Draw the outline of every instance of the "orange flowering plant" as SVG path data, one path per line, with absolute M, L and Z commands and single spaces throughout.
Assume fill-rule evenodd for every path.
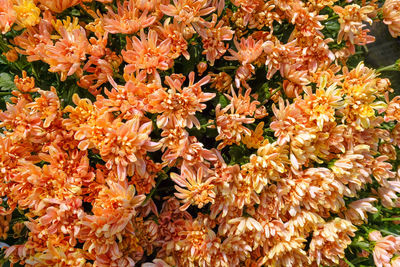
M 164 267 L 169 266 L 400 266 L 400 87 L 390 81 L 387 74 L 398 75 L 400 60 L 388 66 L 375 66 L 366 60 L 369 45 L 375 41 L 371 25 L 381 25 L 389 37 L 400 37 L 400 0 L 132 0 L 0 0 L 0 175 L 0 266 L 116 266 Z

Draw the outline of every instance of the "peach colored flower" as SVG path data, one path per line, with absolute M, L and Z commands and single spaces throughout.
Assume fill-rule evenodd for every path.
M 348 206 L 348 208 L 344 213 L 346 219 L 350 221 L 354 224 L 359 225 L 364 223 L 364 221 L 367 222 L 368 217 L 367 212 L 372 213 L 376 213 L 378 210 L 370 203 L 378 200 L 374 198 L 364 198 L 366 199 L 362 199 L 355 201 L 351 202 Z
M 82 2 L 82 0 L 39 0 L 40 3 L 47 7 L 52 11 L 57 13 L 61 13 L 63 11 L 68 8 L 76 5 Z
M 263 134 L 264 132 L 264 122 L 260 122 L 257 126 L 255 130 L 249 130 L 251 131 L 251 135 L 249 136 L 247 135 L 243 137 L 242 142 L 249 148 L 254 148 L 258 149 L 262 144 L 264 140 Z
M 180 176 L 175 173 L 171 173 L 171 179 L 180 186 L 175 186 L 175 189 L 179 192 L 174 194 L 178 197 L 183 200 L 184 205 L 180 207 L 180 210 L 183 211 L 187 209 L 191 205 L 197 205 L 200 209 L 209 202 L 213 203 L 215 197 L 214 186 L 212 183 L 214 178 L 210 177 L 207 177 L 207 173 L 204 173 L 204 169 L 201 167 L 197 168 L 197 171 L 191 167 L 185 165 L 184 163 L 181 168 L 181 174 Z
M 204 93 L 201 88 L 203 86 L 208 83 L 210 77 L 206 76 L 196 83 L 194 83 L 195 76 L 193 71 L 189 75 L 189 85 L 182 88 L 183 84 L 179 79 L 173 79 L 169 75 L 164 79 L 171 89 L 168 90 L 160 89 L 151 94 L 148 98 L 149 111 L 153 113 L 163 113 L 157 117 L 157 126 L 160 128 L 164 128 L 168 125 L 174 127 L 188 127 L 192 129 L 193 125 L 200 129 L 200 123 L 195 116 L 196 111 L 201 111 L 206 108 L 206 104 L 203 103 L 215 97 L 215 93 Z
M 339 259 L 344 257 L 344 251 L 351 242 L 350 237 L 354 237 L 354 232 L 358 229 L 348 221 L 343 219 L 335 218 L 334 220 L 325 224 L 314 232 L 310 245 L 310 257 L 312 261 L 316 261 L 317 265 L 322 264 L 330 265 L 339 263 Z
M 152 16 L 148 16 L 148 10 L 144 10 L 142 13 L 136 6 L 136 1 L 132 0 L 124 1 L 123 5 L 119 2 L 117 2 L 118 11 L 116 15 L 110 6 L 107 7 L 108 13 L 103 16 L 102 20 L 102 24 L 105 30 L 111 33 L 134 34 L 140 30 L 148 27 L 156 21 L 156 17 Z
M 162 42 L 158 42 L 158 36 L 157 32 L 153 30 L 149 30 L 149 33 L 146 35 L 143 30 L 140 33 L 140 39 L 136 38 L 138 37 L 127 38 L 127 42 L 126 49 L 121 52 L 124 60 L 129 64 L 125 68 L 125 72 L 129 74 L 134 72 L 138 70 L 146 70 L 147 73 L 158 73 L 156 69 L 162 70 L 166 70 L 172 67 L 173 63 L 173 59 L 169 57 L 171 46 L 171 39 L 166 39 Z
M 156 29 L 160 37 L 164 39 L 169 39 L 171 42 L 170 47 L 170 51 L 169 56 L 175 59 L 182 55 L 188 60 L 190 59 L 190 55 L 187 50 L 189 45 L 184 37 L 184 32 L 185 28 L 184 24 L 179 23 L 174 20 L 172 24 L 170 18 L 167 18 L 164 22 L 162 26 L 158 26 Z
M 288 153 L 288 149 L 286 145 L 279 146 L 276 142 L 272 143 L 265 142 L 258 148 L 256 155 L 254 154 L 250 156 L 250 162 L 242 166 L 242 170 L 246 175 L 247 178 L 253 182 L 254 190 L 259 194 L 265 185 L 266 186 L 271 181 L 276 181 L 280 179 L 284 174 L 288 166 L 289 162 Z
M 210 1 L 204 0 L 195 1 L 193 0 L 174 0 L 172 4 L 167 5 L 161 4 L 160 9 L 165 15 L 173 17 L 174 19 L 186 25 L 195 24 L 200 22 L 204 22 L 204 18 L 200 18 L 209 14 L 215 10 L 215 7 L 209 6 Z
M 296 45 L 296 41 L 292 41 L 283 45 L 278 39 L 273 41 L 267 41 L 263 43 L 263 47 L 267 57 L 265 64 L 268 68 L 267 79 L 271 79 L 271 78 L 277 71 L 281 69 L 284 64 L 289 64 L 293 58 L 298 56 L 299 49 Z
M 54 30 L 52 23 L 54 19 L 50 11 L 43 12 L 43 17 L 40 21 L 39 24 L 34 27 L 30 27 L 26 29 L 21 35 L 17 36 L 13 39 L 14 43 L 15 43 L 17 52 L 27 56 L 28 61 L 35 61 L 43 59 L 42 55 L 44 46 L 52 46 L 55 44 L 51 38 L 51 34 Z
M 251 36 L 249 38 L 245 39 L 246 38 L 241 38 L 240 43 L 235 39 L 234 38 L 234 43 L 236 48 L 238 51 L 237 52 L 231 49 L 229 49 L 229 53 L 230 52 L 232 56 L 225 56 L 224 58 L 228 60 L 237 60 L 243 65 L 245 65 L 251 63 L 257 59 L 261 54 L 263 51 L 263 41 L 258 39 L 257 43 Z
M 138 115 L 125 123 L 115 120 L 110 126 L 109 124 L 103 125 L 105 132 L 105 137 L 96 144 L 99 150 L 99 153 L 106 162 L 106 167 L 110 169 L 114 168 L 117 172 L 119 179 L 124 180 L 128 174 L 130 177 L 135 172 L 144 175 L 146 168 L 146 166 L 142 156 L 148 151 L 157 151 L 161 146 L 161 144 L 151 141 L 149 136 L 151 132 L 152 128 L 151 122 L 147 122 L 141 123 L 141 118 Z
M 13 1 L 11 0 L 1 0 L 0 3 L 0 31 L 4 34 L 6 33 L 10 30 L 16 19 L 16 13 L 14 9 L 13 8 Z
M 219 72 L 218 74 L 214 73 L 209 73 L 209 74 L 211 78 L 210 83 L 211 81 L 210 87 L 214 88 L 220 92 L 222 92 L 222 93 L 229 90 L 231 88 L 232 80 L 231 76 L 225 72 Z
M 18 53 L 14 47 L 10 46 L 9 45 L 9 50 L 7 52 L 3 52 L 2 55 L 4 55 L 9 62 L 14 62 L 18 60 L 19 58 Z
M 400 250 L 400 238 L 390 235 L 383 237 L 380 232 L 375 230 L 369 233 L 369 240 L 376 242 L 374 247 L 373 254 L 374 261 L 377 267 L 388 266 L 395 266 L 389 263 L 394 253 L 398 253 Z
M 383 22 L 388 25 L 389 31 L 393 38 L 400 36 L 400 1 L 396 0 L 386 0 L 382 8 L 383 18 L 384 18 Z
M 222 143 L 218 144 L 218 149 L 221 149 L 227 145 L 238 144 L 242 138 L 242 136 L 251 135 L 251 131 L 243 125 L 253 123 L 255 119 L 245 116 L 250 114 L 250 117 L 253 113 L 254 115 L 256 102 L 251 103 L 247 100 L 251 99 L 248 96 L 250 92 L 249 89 L 246 93 L 247 99 L 245 101 L 241 102 L 242 95 L 240 93 L 238 98 L 235 94 L 233 98 L 231 98 L 231 103 L 222 109 L 220 104 L 217 105 L 215 110 L 216 116 L 216 126 L 219 134 L 216 138 L 217 141 L 222 140 Z M 250 108 L 253 106 L 253 109 Z
M 64 81 L 67 77 L 76 73 L 79 77 L 82 73 L 81 65 L 86 58 L 86 54 L 89 52 L 89 43 L 86 37 L 85 29 L 81 28 L 70 31 L 64 28 L 60 29 L 61 38 L 53 45 L 46 45 L 41 49 L 40 54 L 44 61 L 50 65 L 49 71 L 54 72 L 61 72 L 61 80 Z
M 384 118 L 386 122 L 396 120 L 394 121 L 399 121 L 400 119 L 400 96 L 396 96 L 389 102 L 387 107 L 385 111 L 385 116 Z
M 322 36 L 322 33 L 320 32 L 323 28 L 321 21 L 325 20 L 329 17 L 326 15 L 319 15 L 318 12 L 314 12 L 307 8 L 303 7 L 302 3 L 294 1 L 290 9 L 286 10 L 286 12 L 292 24 L 296 25 L 296 30 L 302 35 L 306 37 L 311 36 Z
M 213 13 L 212 21 L 204 25 L 200 24 L 195 26 L 196 30 L 201 37 L 204 51 L 201 53 L 206 55 L 206 59 L 209 61 L 211 66 L 215 65 L 214 64 L 215 60 L 221 58 L 225 53 L 229 46 L 222 41 L 228 41 L 232 39 L 234 31 L 233 32 L 229 26 L 224 26 L 224 23 L 221 19 L 217 24 L 217 15 Z
M 378 195 L 381 201 L 383 206 L 387 208 L 391 208 L 400 206 L 400 203 L 398 199 L 398 193 L 400 193 L 400 182 L 398 181 L 387 181 L 388 185 L 384 186 L 378 188 Z
M 351 44 L 357 44 L 355 39 L 365 30 L 361 29 L 365 26 L 362 21 L 366 21 L 370 24 L 372 24 L 372 20 L 368 16 L 368 14 L 374 12 L 375 8 L 372 6 L 368 5 L 361 7 L 356 4 L 351 4 L 344 7 L 334 6 L 333 9 L 339 16 L 340 30 L 338 36 L 338 40 L 339 44 L 342 40 L 346 41 L 350 41 Z

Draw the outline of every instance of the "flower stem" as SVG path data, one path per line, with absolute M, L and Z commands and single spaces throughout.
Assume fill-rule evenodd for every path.
M 353 265 L 350 261 L 345 258 L 342 259 L 347 263 L 349 267 L 355 267 L 355 265 Z
M 268 97 L 268 98 L 265 99 L 261 104 L 261 105 L 265 105 L 269 100 L 274 95 L 283 88 L 280 86 L 272 92 Z
M 381 221 L 400 221 L 400 217 L 394 217 L 392 218 L 382 218 Z
M 12 92 L 0 92 L 0 96 L 12 95 Z
M 330 17 L 323 22 L 325 22 L 337 19 L 338 17 L 339 19 L 339 15 L 335 15 L 331 17 Z
M 236 70 L 237 68 L 237 66 L 226 66 L 217 68 L 216 69 L 220 71 L 231 70 Z
M 396 63 L 394 63 L 394 64 L 379 68 L 378 70 L 377 68 L 377 72 L 380 72 L 378 73 L 385 71 L 398 71 L 399 69 Z
M 400 236 L 396 233 L 392 232 L 388 230 L 383 229 L 379 229 L 380 232 L 388 235 L 392 235 L 397 237 Z
M 201 128 L 207 128 L 209 126 L 214 124 L 213 120 L 212 122 L 209 122 L 203 125 L 201 125 Z
M 169 177 L 167 173 L 166 172 L 171 168 L 167 168 L 167 170 L 166 171 L 162 170 L 159 176 L 155 186 L 154 187 L 150 192 L 149 195 L 147 195 L 145 200 L 143 201 L 142 205 L 144 205 L 149 201 L 156 191 L 161 182 Z

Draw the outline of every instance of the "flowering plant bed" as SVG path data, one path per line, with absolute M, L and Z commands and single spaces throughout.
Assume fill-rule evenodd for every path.
M 392 38 L 400 37 L 400 0 L 375 1 L 291 0 L 0 0 L 0 48 L 2 55 L 0 59 L 0 263 L 7 266 L 296 266 L 400 266 L 400 123 L 400 87 L 387 77 L 399 80 L 400 63 L 389 52 L 389 66 L 376 66 L 368 61 L 369 47 L 376 40 L 371 30 L 375 24 Z

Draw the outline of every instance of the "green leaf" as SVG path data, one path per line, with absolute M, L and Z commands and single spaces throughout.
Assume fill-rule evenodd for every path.
M 250 150 L 249 150 L 243 146 L 232 145 L 229 149 L 229 154 L 231 159 L 230 164 L 244 164 L 248 162 L 250 154 L 251 154 Z
M 220 103 L 222 108 L 226 107 L 228 104 L 228 100 L 224 95 L 220 95 L 219 100 L 218 102 Z
M 16 89 L 16 87 L 14 83 L 14 79 L 12 75 L 7 73 L 1 73 L 0 76 L 0 91 L 11 91 Z
M 325 26 L 329 31 L 336 32 L 340 30 L 340 23 L 339 25 L 338 21 L 329 21 L 325 23 Z

